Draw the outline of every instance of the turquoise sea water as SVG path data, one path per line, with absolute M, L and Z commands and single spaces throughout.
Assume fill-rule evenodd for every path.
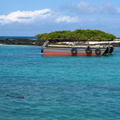
M 96 57 L 89 57 L 81 56 L 77 57 L 73 56 L 65 57 L 45 57 L 41 56 L 40 47 L 36 46 L 22 46 L 4 45 L 0 45 L 0 99 L 0 120 L 120 120 L 120 48 L 116 48 L 112 55 L 108 56 Z

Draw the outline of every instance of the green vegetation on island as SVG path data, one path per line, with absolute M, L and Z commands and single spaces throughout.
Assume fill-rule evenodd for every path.
M 116 39 L 116 36 L 112 34 L 106 33 L 102 31 L 98 30 L 91 30 L 89 29 L 85 30 L 81 29 L 77 29 L 74 31 L 66 30 L 60 31 L 56 31 L 49 33 L 45 33 L 36 35 L 35 37 L 39 40 L 43 40 L 56 41 L 108 41 Z

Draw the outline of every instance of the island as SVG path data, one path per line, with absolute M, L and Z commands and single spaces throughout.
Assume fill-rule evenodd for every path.
M 43 40 L 56 41 L 112 41 L 117 38 L 116 37 L 116 36 L 112 34 L 106 33 L 102 31 L 98 30 L 94 30 L 86 29 L 88 30 L 81 29 L 77 29 L 74 31 L 66 30 L 60 31 L 56 31 L 49 33 L 45 33 L 36 35 L 35 37 L 39 40 Z
M 47 40 L 52 42 L 63 41 L 84 41 L 82 42 L 90 41 L 94 42 L 101 41 L 101 42 L 103 41 L 104 43 L 108 41 L 111 41 L 111 44 L 115 47 L 120 47 L 120 42 L 118 39 L 116 42 L 116 36 L 112 34 L 106 33 L 102 31 L 98 30 L 94 30 L 86 29 L 88 30 L 81 29 L 77 29 L 73 31 L 68 30 L 56 31 L 55 31 L 48 33 L 44 33 L 35 35 L 36 40 L 23 38 L 12 38 L 12 39 L 8 37 L 8 38 L 5 39 L 1 38 L 0 40 L 0 44 L 15 45 L 30 45 L 41 46 L 43 45 L 46 40 L 47 42 Z

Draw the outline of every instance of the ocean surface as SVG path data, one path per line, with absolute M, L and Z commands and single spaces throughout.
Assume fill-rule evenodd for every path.
M 6 45 L 0 45 L 0 120 L 120 120 L 120 48 L 115 48 L 113 54 L 109 56 L 95 57 L 77 56 L 51 57 L 45 57 L 41 55 L 39 46 L 28 46 Z
M 37 40 L 34 36 L 0 36 L 0 40 L 4 40 L 7 39 L 11 40 L 16 39 L 24 39 Z

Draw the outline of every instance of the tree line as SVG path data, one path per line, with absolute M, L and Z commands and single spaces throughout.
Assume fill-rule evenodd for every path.
M 49 33 L 47 33 L 39 34 L 35 36 L 37 38 L 35 39 L 42 40 L 57 41 L 103 41 L 112 40 L 116 39 L 116 36 L 112 34 L 107 33 L 103 31 L 98 30 L 94 30 L 86 29 L 88 30 L 81 29 L 77 29 L 74 31 L 66 30 L 60 31 L 56 31 Z

